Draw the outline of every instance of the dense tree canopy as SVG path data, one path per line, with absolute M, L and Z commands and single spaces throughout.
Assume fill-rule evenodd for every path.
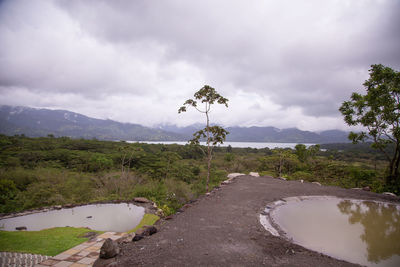
M 354 126 L 359 125 L 364 127 L 364 131 L 357 133 L 350 133 L 349 138 L 355 143 L 369 139 L 372 139 L 374 147 L 380 150 L 385 155 L 386 159 L 389 163 L 387 177 L 387 184 L 399 188 L 400 172 L 399 174 L 400 152 L 400 128 L 399 124 L 400 116 L 400 72 L 394 70 L 391 68 L 378 64 L 371 66 L 369 79 L 365 81 L 364 86 L 367 91 L 365 95 L 357 93 L 353 93 L 350 100 L 343 102 L 339 110 L 344 116 L 345 122 L 349 125 Z M 393 144 L 393 150 L 388 152 L 386 148 L 389 144 Z

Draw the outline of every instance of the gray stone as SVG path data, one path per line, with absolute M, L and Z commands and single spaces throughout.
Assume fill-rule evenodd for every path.
M 157 228 L 154 226 L 144 225 L 146 226 L 144 226 L 138 230 L 137 230 L 135 234 L 137 235 L 144 236 L 149 236 L 155 234 L 157 232 Z
M 139 203 L 151 203 L 151 201 L 146 198 L 142 197 L 136 197 L 132 200 Z
M 120 238 L 116 240 L 116 242 L 121 243 L 128 243 L 132 241 L 136 234 L 134 233 L 130 233 L 126 235 L 125 235 Z
M 135 235 L 132 240 L 134 242 L 138 241 L 144 238 L 144 236 L 136 234 Z
M 381 194 L 397 197 L 396 196 L 394 193 L 389 192 L 385 192 Z
M 229 178 L 235 178 L 236 177 L 246 175 L 242 173 L 231 173 L 226 176 Z
M 115 257 L 115 256 L 119 254 L 119 248 L 116 242 L 109 238 L 107 238 L 102 246 L 100 250 L 100 258 L 106 259 Z

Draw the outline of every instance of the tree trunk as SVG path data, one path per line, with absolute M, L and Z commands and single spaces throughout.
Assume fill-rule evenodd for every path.
M 400 147 L 398 142 L 396 146 L 395 158 L 396 160 L 394 164 L 394 168 L 393 179 L 395 182 L 399 182 L 399 172 L 400 156 Z
M 206 107 L 207 127 L 207 145 L 208 157 L 208 161 L 207 165 L 208 167 L 207 172 L 206 189 L 207 194 L 209 191 L 209 181 L 210 175 L 211 159 L 211 155 L 210 140 L 209 123 L 209 118 L 207 108 L 207 104 Z

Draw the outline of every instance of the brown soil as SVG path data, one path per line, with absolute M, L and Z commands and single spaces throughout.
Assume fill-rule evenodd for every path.
M 324 186 L 296 181 L 285 181 L 268 177 L 241 176 L 236 178 L 232 183 L 212 192 L 209 196 L 203 196 L 183 212 L 175 215 L 171 220 L 162 220 L 158 225 L 159 232 L 137 242 L 132 242 L 122 245 L 121 252 L 117 257 L 107 260 L 97 260 L 94 266 L 108 266 L 111 262 L 113 266 L 258 266 L 262 265 L 271 266 L 357 266 L 304 248 L 279 237 L 275 237 L 265 230 L 259 221 L 259 215 L 268 203 L 291 196 L 326 195 L 341 197 L 348 197 L 358 199 L 372 199 L 399 202 L 399 198 L 358 190 L 344 189 L 336 187 Z

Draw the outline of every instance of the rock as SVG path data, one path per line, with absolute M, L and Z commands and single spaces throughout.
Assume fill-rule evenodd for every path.
M 164 220 L 170 220 L 174 218 L 170 215 L 170 216 L 165 217 Z
M 352 188 L 350 189 L 357 190 L 362 190 L 362 188 L 355 187 L 357 188 Z
M 97 258 L 97 260 L 93 263 L 93 267 L 114 267 L 118 266 L 118 263 L 116 262 L 116 258 L 112 258 L 108 259 Z
M 366 186 L 362 188 L 362 190 L 367 191 L 371 191 L 371 188 L 368 186 Z
M 304 180 L 302 179 L 299 181 L 302 183 L 304 183 Z
M 84 234 L 83 237 L 87 238 L 92 239 L 97 236 L 97 233 L 95 232 L 88 232 Z
M 133 240 L 136 235 L 135 233 L 130 233 L 126 235 L 125 235 L 115 241 L 118 243 L 130 243 L 132 240 L 133 242 Z
M 61 205 L 57 205 L 53 207 L 55 208 L 54 209 L 58 210 L 62 209 L 62 206 Z
M 260 176 L 258 172 L 250 172 L 249 175 L 255 177 L 259 177 Z
M 134 203 L 135 202 L 142 203 L 151 203 L 151 201 L 146 198 L 142 197 L 137 197 L 133 198 Z
M 246 174 L 238 173 L 231 173 L 226 176 L 229 178 L 235 178 L 236 177 L 245 175 Z
M 21 226 L 14 228 L 19 231 L 27 230 L 27 227 L 25 226 Z
M 312 183 L 320 186 L 322 185 L 318 182 L 312 182 Z
M 106 259 L 115 257 L 119 252 L 119 248 L 116 242 L 109 238 L 107 238 L 103 244 L 100 250 L 100 258 Z
M 140 240 L 144 238 L 144 236 L 136 234 L 135 235 L 132 240 L 132 242 L 135 242 Z
M 66 208 L 70 208 L 74 207 L 74 205 L 69 203 L 64 205 Z
M 145 236 L 149 236 L 155 234 L 157 232 L 157 228 L 154 226 L 144 225 L 146 226 L 144 226 L 135 232 L 136 235 Z
M 397 197 L 395 196 L 398 196 L 393 193 L 389 192 L 385 192 L 381 194 Z
M 88 216 L 85 218 L 92 218 L 92 216 Z
M 285 181 L 288 179 L 284 177 L 279 177 L 277 178 Z

